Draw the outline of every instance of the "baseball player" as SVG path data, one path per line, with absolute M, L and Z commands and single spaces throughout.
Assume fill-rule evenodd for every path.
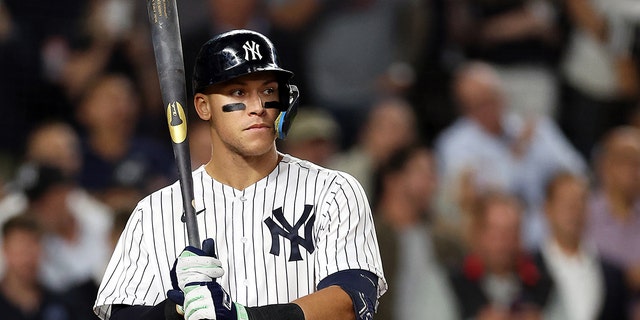
M 297 109 L 298 89 L 289 83 L 293 73 L 279 67 L 276 51 L 270 40 L 261 34 L 247 30 L 234 30 L 214 37 L 202 46 L 195 63 L 193 82 L 195 109 L 200 118 L 208 122 L 212 144 L 211 161 L 193 171 L 195 206 L 200 238 L 205 239 L 201 249 L 189 246 L 183 214 L 179 182 L 152 193 L 139 202 L 118 242 L 99 289 L 94 311 L 101 319 L 161 319 L 165 318 L 253 320 L 372 319 L 378 298 L 387 291 L 371 211 L 361 185 L 352 177 L 342 172 L 330 170 L 276 151 L 275 139 L 285 137 Z

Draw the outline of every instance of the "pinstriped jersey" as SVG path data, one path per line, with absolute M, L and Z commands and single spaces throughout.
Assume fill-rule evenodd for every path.
M 360 184 L 351 175 L 321 167 L 284 154 L 282 160 L 269 175 L 243 190 L 238 190 L 212 179 L 202 166 L 193 172 L 194 195 L 200 239 L 214 238 L 217 254 L 226 273 L 217 281 L 226 289 L 235 301 L 247 306 L 286 303 L 314 292 L 319 281 L 335 272 L 348 269 L 361 269 L 370 271 L 379 277 L 378 296 L 386 291 L 387 285 L 384 276 L 371 212 L 367 198 Z M 112 304 L 141 305 L 154 305 L 166 299 L 166 292 L 172 288 L 169 274 L 176 257 L 188 243 L 186 225 L 181 219 L 183 211 L 179 181 L 151 194 L 139 202 L 132 214 L 117 244 L 100 286 L 94 310 L 102 319 L 109 318 Z

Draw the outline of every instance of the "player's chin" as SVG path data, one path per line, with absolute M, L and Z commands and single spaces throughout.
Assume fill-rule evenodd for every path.
M 273 149 L 273 148 L 245 148 L 239 152 L 244 158 L 261 158 L 270 153 Z
M 262 155 L 271 151 L 275 148 L 275 133 L 272 134 L 262 135 L 258 137 L 247 137 L 250 139 L 245 139 L 242 144 L 243 153 L 248 156 L 257 156 Z

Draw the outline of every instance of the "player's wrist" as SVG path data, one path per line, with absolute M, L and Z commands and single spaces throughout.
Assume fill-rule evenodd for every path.
M 305 320 L 304 314 L 300 306 L 294 303 L 289 303 L 285 304 L 275 304 L 256 307 L 242 307 L 245 309 L 248 316 L 247 320 L 276 320 L 274 319 L 283 320 Z M 238 320 L 245 320 L 241 319 L 238 315 Z
M 170 299 L 167 299 L 164 304 L 164 319 L 167 320 L 184 320 L 184 310 L 182 306 L 174 301 Z M 129 319 L 134 318 L 129 316 L 123 319 Z
M 246 307 L 238 303 L 234 303 L 236 312 L 236 319 L 239 320 L 251 320 L 251 319 L 248 314 L 247 311 Z

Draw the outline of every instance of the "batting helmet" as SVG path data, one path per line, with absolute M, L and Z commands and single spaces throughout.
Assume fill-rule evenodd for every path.
M 299 92 L 296 86 L 290 84 L 289 80 L 293 77 L 293 73 L 280 67 L 276 50 L 272 42 L 265 36 L 257 32 L 248 30 L 233 30 L 218 35 L 207 41 L 201 48 L 196 58 L 193 76 L 193 86 L 194 94 L 203 92 L 209 86 L 255 72 L 272 71 L 277 74 L 280 90 L 280 107 L 281 113 L 276 121 L 276 127 L 279 138 L 284 139 L 297 110 Z

